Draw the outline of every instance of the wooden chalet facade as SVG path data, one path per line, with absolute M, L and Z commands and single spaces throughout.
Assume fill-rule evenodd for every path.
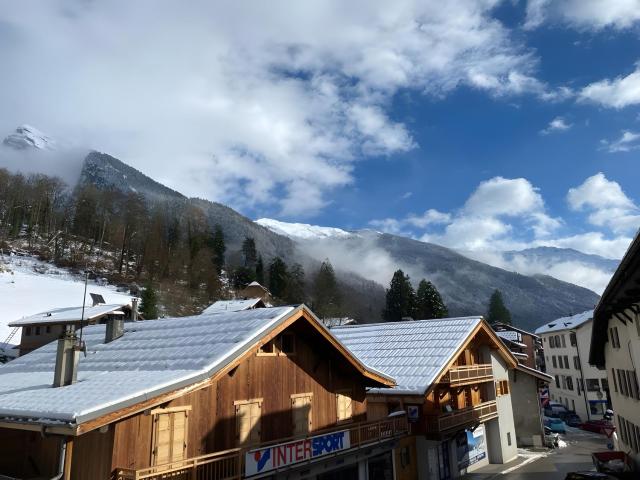
M 385 392 L 381 389 L 372 389 L 367 397 L 367 419 L 371 421 L 384 418 L 391 412 L 403 410 L 407 412 L 411 428 L 411 437 L 404 439 L 396 452 L 398 459 L 414 459 L 410 461 L 399 462 L 397 479 L 444 480 L 458 476 L 488 463 L 507 463 L 517 455 L 510 391 L 509 370 L 517 367 L 517 361 L 484 319 L 472 318 L 411 321 L 386 324 L 339 327 L 332 330 L 363 362 L 395 377 L 399 385 Z M 470 448 L 475 443 L 479 448 Z
M 0 371 L 0 443 L 10 446 L 0 450 L 0 473 L 18 478 L 52 477 L 59 471 L 65 479 L 203 479 L 272 478 L 298 471 L 296 478 L 365 478 L 369 460 L 373 469 L 382 457 L 389 459 L 395 440 L 407 433 L 406 417 L 379 418 L 367 423 L 366 388 L 389 388 L 395 384 L 389 377 L 366 367 L 336 340 L 305 306 L 258 309 L 206 317 L 156 320 L 175 332 L 179 344 L 180 328 L 189 329 L 187 346 L 211 320 L 211 328 L 246 324 L 255 329 L 246 334 L 229 331 L 215 337 L 225 344 L 224 359 L 207 375 L 200 375 L 195 382 L 179 382 L 157 394 L 150 392 L 112 408 L 97 408 L 98 414 L 80 415 L 66 422 L 39 420 L 27 417 L 2 409 L 12 401 L 2 388 L 3 376 L 16 373 Z M 123 336 L 107 344 L 87 346 L 96 356 L 127 347 L 127 336 L 135 337 L 134 345 L 152 342 L 158 330 L 143 332 L 125 329 Z M 81 356 L 78 383 L 50 390 L 53 396 L 63 389 L 80 391 L 83 376 Z M 19 371 L 28 374 L 30 357 L 33 353 L 13 362 Z M 141 356 L 134 368 L 145 369 L 145 355 Z M 140 328 L 151 322 L 136 322 L 131 328 Z M 186 346 L 179 354 L 187 357 L 192 354 Z M 46 405 L 42 405 L 42 417 L 46 417 Z M 162 358 L 169 350 L 156 356 Z

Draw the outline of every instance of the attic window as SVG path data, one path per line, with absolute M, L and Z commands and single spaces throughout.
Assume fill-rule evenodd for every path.
M 280 336 L 280 354 L 290 355 L 295 354 L 295 336 L 290 333 L 285 333 Z
M 275 349 L 275 343 L 272 339 L 270 341 L 261 346 L 258 351 L 258 355 L 261 356 L 273 356 L 277 355 L 277 353 Z

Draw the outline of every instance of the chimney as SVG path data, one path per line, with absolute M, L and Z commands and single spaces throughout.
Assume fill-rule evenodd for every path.
M 136 321 L 138 318 L 138 298 L 133 296 L 132 300 L 132 304 L 131 317 L 132 321 Z
M 123 316 L 118 316 L 112 315 L 107 319 L 106 323 L 105 344 L 113 341 L 120 337 L 124 334 L 124 321 Z
M 76 382 L 80 349 L 77 346 L 77 337 L 74 331 L 67 330 L 62 337 L 58 339 L 57 351 L 54 375 L 53 387 L 59 387 L 69 385 Z

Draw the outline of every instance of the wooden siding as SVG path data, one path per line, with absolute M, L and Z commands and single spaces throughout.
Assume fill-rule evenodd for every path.
M 56 436 L 42 436 L 40 432 L 29 431 L 0 428 L 1 447 L 0 452 L 0 473 L 6 475 L 31 478 L 36 477 L 51 478 L 57 473 L 62 441 L 62 437 Z
M 230 372 L 204 388 L 190 392 L 158 407 L 163 408 L 191 406 L 186 457 L 193 457 L 238 446 L 236 435 L 235 401 L 262 398 L 261 443 L 288 437 L 293 434 L 293 419 L 291 394 L 312 393 L 311 425 L 313 431 L 333 426 L 337 423 L 337 409 L 336 392 L 351 389 L 353 397 L 352 408 L 354 421 L 365 421 L 366 411 L 364 378 L 306 321 L 297 321 L 285 331 L 295 333 L 296 351 L 292 356 L 257 356 L 257 350 Z M 112 439 L 111 470 L 117 467 L 137 469 L 150 466 L 152 443 L 152 417 L 150 410 L 135 415 L 111 425 Z M 78 472 L 84 463 L 74 455 L 74 465 Z M 78 473 L 78 479 L 86 473 Z
M 111 471 L 111 462 L 114 434 L 114 430 L 111 426 L 106 432 L 102 433 L 97 430 L 88 433 L 79 437 L 73 439 L 71 478 L 75 480 L 109 479 Z

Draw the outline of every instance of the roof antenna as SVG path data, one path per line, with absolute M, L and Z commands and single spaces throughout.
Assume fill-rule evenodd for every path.
M 83 329 L 85 309 L 87 288 L 89 271 L 88 270 L 88 265 L 86 265 L 85 274 L 84 291 L 81 316 L 80 323 L 80 334 L 77 346 L 76 347 L 84 352 L 86 357 L 86 348 L 84 348 L 83 339 Z

